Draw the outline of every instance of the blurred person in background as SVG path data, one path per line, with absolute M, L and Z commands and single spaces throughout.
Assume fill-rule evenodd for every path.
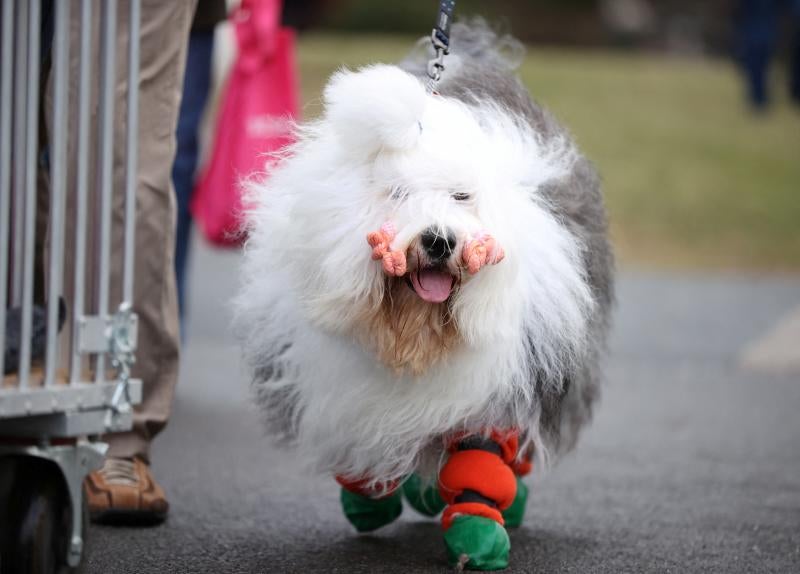
M 768 70 L 771 57 L 775 48 L 777 33 L 777 22 L 779 7 L 779 0 L 740 0 L 738 18 L 738 46 L 740 61 L 747 84 L 747 99 L 755 111 L 764 111 L 768 104 Z
M 211 87 L 212 58 L 214 49 L 214 34 L 217 24 L 226 19 L 226 0 L 199 0 L 190 34 L 183 88 L 183 93 L 176 133 L 177 149 L 172 171 L 172 176 L 177 202 L 177 222 L 175 252 L 175 264 L 181 328 L 185 339 L 186 289 L 192 221 L 190 208 L 199 156 L 199 132 Z
M 770 102 L 768 73 L 770 62 L 778 47 L 780 27 L 780 18 L 787 6 L 791 17 L 792 48 L 790 56 L 789 87 L 790 96 L 794 102 L 800 103 L 800 0 L 739 0 L 737 15 L 737 48 L 739 59 L 746 82 L 748 100 L 753 109 L 758 112 L 765 111 Z
M 793 101 L 796 105 L 800 106 L 800 0 L 792 0 L 791 14 L 792 18 L 792 35 L 793 33 L 792 45 L 790 83 L 790 94 Z

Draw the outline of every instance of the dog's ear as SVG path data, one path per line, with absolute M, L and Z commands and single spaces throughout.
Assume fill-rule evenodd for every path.
M 373 65 L 355 72 L 340 70 L 331 78 L 324 91 L 325 113 L 339 136 L 350 146 L 358 146 L 369 153 L 384 148 L 396 150 L 406 150 L 415 146 L 422 130 L 421 120 L 426 102 L 425 88 L 418 79 L 397 67 L 388 65 Z

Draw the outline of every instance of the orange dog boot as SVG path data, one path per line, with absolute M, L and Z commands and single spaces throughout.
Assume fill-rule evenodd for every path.
M 516 457 L 518 441 L 516 433 L 501 434 L 494 432 L 490 436 L 476 435 L 462 436 L 451 445 L 449 458 L 440 471 L 439 480 L 441 498 L 447 503 L 442 518 L 445 545 L 449 563 L 459 569 L 479 570 L 483 571 L 503 569 L 508 566 L 510 543 L 504 524 L 503 512 L 512 506 L 517 494 L 517 479 L 509 464 Z

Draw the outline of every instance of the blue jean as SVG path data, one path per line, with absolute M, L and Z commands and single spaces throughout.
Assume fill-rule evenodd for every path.
M 211 63 L 214 41 L 214 32 L 192 32 L 190 36 L 183 87 L 183 94 L 176 131 L 177 149 L 172 171 L 172 176 L 177 202 L 177 225 L 175 251 L 175 264 L 181 324 L 183 327 L 186 304 L 186 288 L 192 221 L 190 208 L 198 159 L 198 131 L 210 90 L 211 80 Z
M 746 83 L 748 100 L 755 109 L 765 109 L 769 103 L 768 84 L 768 70 L 777 41 L 778 29 L 778 15 L 780 11 L 780 0 L 739 0 L 739 24 L 738 29 L 739 55 Z
M 800 104 L 800 0 L 795 1 L 793 13 L 793 32 L 790 77 L 790 96 L 796 104 Z

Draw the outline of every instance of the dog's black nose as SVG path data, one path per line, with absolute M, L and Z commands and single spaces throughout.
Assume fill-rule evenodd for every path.
M 439 230 L 433 229 L 428 229 L 421 235 L 421 243 L 425 251 L 430 259 L 435 262 L 443 261 L 451 255 L 456 245 L 456 239 L 455 234 L 451 231 L 447 230 L 444 236 Z

